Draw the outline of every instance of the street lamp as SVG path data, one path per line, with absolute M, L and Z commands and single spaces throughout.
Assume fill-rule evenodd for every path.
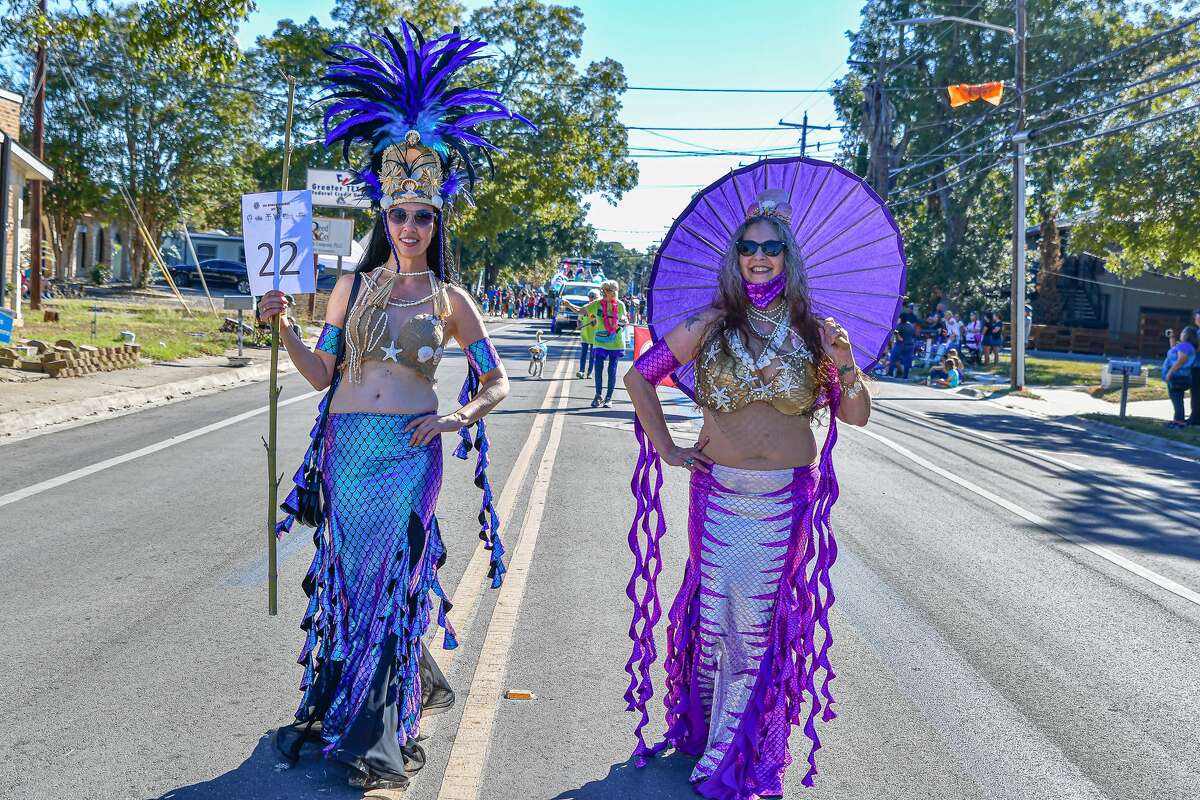
M 1025 381 L 1025 340 L 1024 318 L 1025 296 L 1025 203 L 1026 199 L 1025 150 L 1029 135 L 1025 130 L 1025 96 L 1026 0 L 1015 0 L 1015 29 L 958 16 L 940 15 L 917 17 L 894 21 L 893 25 L 898 26 L 951 22 L 1003 32 L 1013 37 L 1015 49 L 1015 91 L 1017 106 L 1017 117 L 1012 136 L 1014 153 L 1013 195 L 1014 199 L 1012 257 L 1011 311 L 1012 359 L 1010 377 L 1013 390 L 1023 389 Z

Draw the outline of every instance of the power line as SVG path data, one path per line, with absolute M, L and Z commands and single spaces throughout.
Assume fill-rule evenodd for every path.
M 1056 121 L 1034 129 L 1031 133 L 1039 135 L 1061 127 L 1073 125 L 1098 116 L 1102 116 L 1182 90 L 1200 84 L 1200 79 L 1180 83 L 1159 91 L 1110 106 L 1063 120 Z
M 1114 128 L 1109 128 L 1095 133 L 1036 147 L 1029 150 L 1027 154 L 1031 154 L 1046 150 L 1077 143 L 1118 133 L 1168 118 L 1177 114 L 1200 109 L 1200 102 L 1191 105 L 1169 110 L 1131 123 Z
M 681 87 L 659 86 L 625 86 L 624 91 L 668 92 L 681 93 L 723 93 L 746 94 L 797 94 L 824 93 L 828 92 L 830 88 L 754 88 L 732 87 Z M 535 86 L 550 88 L 570 88 L 589 89 L 591 85 L 584 84 L 528 81 L 518 82 L 518 85 Z
M 1028 94 L 1057 82 L 1107 62 L 1127 53 L 1191 26 L 1200 20 L 1200 15 L 1196 15 L 1172 27 L 1150 35 L 1139 40 L 1072 69 L 1054 78 L 1048 79 L 1025 90 Z
M 1078 99 L 1067 104 L 1050 109 L 1030 118 L 1032 120 L 1044 119 L 1054 113 L 1096 101 L 1103 98 L 1119 94 L 1141 85 L 1158 81 L 1200 65 L 1200 60 L 1195 60 L 1169 68 L 1123 86 Z
M 1188 106 L 1180 107 L 1117 127 L 1105 129 L 1095 133 L 1037 147 L 1027 151 L 1027 156 L 1041 151 L 1078 143 L 1119 133 L 1168 118 L 1177 114 L 1200 109 L 1200 102 Z M 888 203 L 889 207 L 897 207 L 918 201 L 963 182 L 969 178 L 992 169 L 1009 160 L 1007 155 L 987 167 L 972 171 L 936 190 L 913 197 Z M 905 187 L 910 190 L 916 185 Z
M 926 198 L 958 185 L 975 176 L 992 170 L 1010 160 L 1011 157 L 1006 155 L 986 167 L 971 171 L 949 183 L 937 189 L 912 197 L 888 203 L 889 208 L 893 208 L 920 201 Z
M 1170 28 L 1157 32 L 1086 63 L 1077 66 L 1061 74 L 1026 89 L 1026 95 L 1046 87 L 1075 76 L 1087 70 L 1191 26 L 1200 20 L 1200 14 Z M 891 173 L 893 175 L 919 168 L 969 151 L 977 145 L 985 143 L 1004 132 L 998 132 L 980 138 L 952 152 L 937 154 L 932 151 L 915 158 L 924 160 L 901 167 Z M 993 114 L 1011 105 L 1012 100 L 990 109 L 970 124 L 941 143 L 938 148 L 945 147 L 968 131 L 981 125 L 990 119 Z M 1062 108 L 1055 107 L 1042 112 L 1043 116 L 1054 113 Z M 1130 87 L 1126 86 L 1117 91 L 1122 91 Z

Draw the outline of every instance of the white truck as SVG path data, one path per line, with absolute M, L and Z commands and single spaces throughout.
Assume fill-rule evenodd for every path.
M 551 325 L 551 334 L 554 335 L 566 329 L 579 329 L 580 321 L 579 313 L 568 308 L 562 301 L 566 300 L 578 307 L 586 305 L 589 301 L 588 293 L 593 290 L 600 291 L 600 280 L 590 281 L 573 280 L 563 283 L 560 291 L 555 300 L 555 313 Z

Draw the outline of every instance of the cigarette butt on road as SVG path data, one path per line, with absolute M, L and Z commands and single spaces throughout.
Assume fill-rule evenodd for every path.
M 531 691 L 522 689 L 510 689 L 505 692 L 505 699 L 512 700 L 532 700 L 536 699 L 536 694 Z

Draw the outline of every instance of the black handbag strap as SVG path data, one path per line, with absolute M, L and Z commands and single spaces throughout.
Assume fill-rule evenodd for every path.
M 321 440 L 332 401 L 334 392 L 338 384 L 339 376 L 339 370 L 343 361 L 346 344 L 346 338 L 345 327 L 358 295 L 362 279 L 362 273 L 356 271 L 354 277 L 350 294 L 345 309 L 342 332 L 338 340 L 338 346 L 330 386 L 324 401 L 324 405 L 318 427 L 315 434 L 317 441 Z

